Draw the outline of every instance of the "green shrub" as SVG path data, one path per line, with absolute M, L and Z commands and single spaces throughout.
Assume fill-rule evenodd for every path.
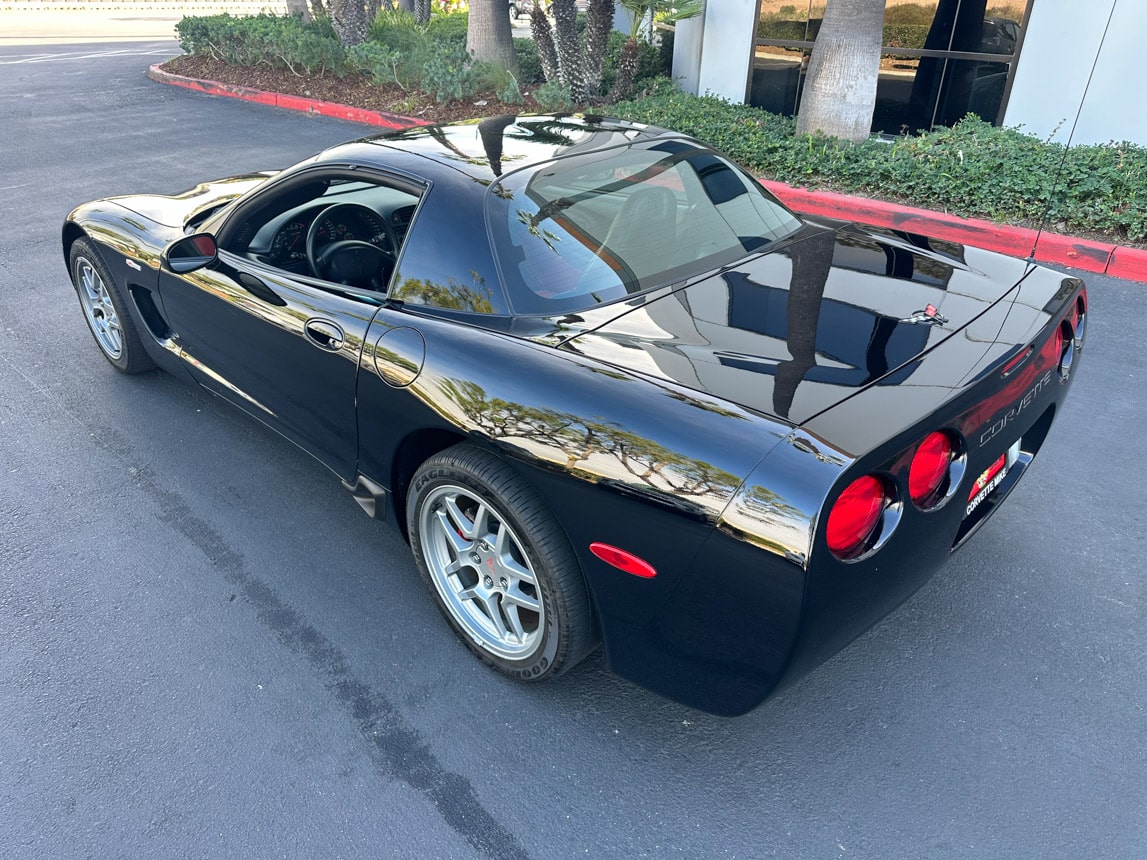
M 761 20 L 758 26 L 758 37 L 766 39 L 801 41 L 816 41 L 823 19 L 815 18 L 808 21 L 776 18 L 770 16 Z M 891 23 L 886 15 L 882 38 L 883 46 L 919 49 L 923 49 L 929 30 L 929 24 L 903 23 Z M 901 7 L 889 7 L 889 13 L 892 9 Z
M 329 23 L 304 24 L 299 18 L 262 13 L 256 16 L 235 17 L 225 13 L 220 15 L 184 18 L 175 26 L 182 48 L 188 54 L 209 56 L 236 66 L 253 66 L 263 64 L 296 72 L 321 75 L 330 72 L 341 74 L 347 70 L 346 53 L 332 34 Z
M 414 17 L 408 12 L 383 8 L 378 13 L 368 29 L 368 42 L 378 43 L 392 50 L 411 55 L 426 44 L 428 39 L 426 28 L 418 24 Z
M 519 80 L 522 85 L 530 85 L 544 81 L 544 76 L 537 47 L 533 39 L 523 38 L 514 38 L 513 42 L 519 65 Z
M 788 18 L 776 18 L 769 16 L 762 19 L 758 25 L 757 34 L 758 38 L 799 41 L 814 40 L 819 30 L 820 18 L 809 22 Z
M 929 32 L 929 27 L 925 25 L 906 24 L 902 25 L 890 25 L 886 22 L 883 29 L 883 46 L 916 49 L 923 49 Z
M 511 71 L 491 63 L 478 61 L 473 61 L 467 70 L 465 76 L 467 85 L 465 95 L 469 96 L 478 93 L 499 93 L 503 91 L 517 91 L 517 79 Z
M 442 39 L 461 42 L 464 46 L 466 40 L 468 24 L 468 12 L 453 12 L 445 14 L 433 16 L 427 26 L 427 33 L 434 39 Z
M 306 26 L 317 35 L 337 40 L 337 34 L 334 28 L 333 22 L 326 16 L 315 18 Z
M 450 40 L 435 46 L 432 51 L 420 52 L 421 75 L 418 84 L 423 91 L 434 96 L 438 102 L 452 101 L 471 94 L 475 91 L 471 68 L 471 58 L 463 44 Z
M 369 75 L 375 85 L 385 85 L 397 83 L 403 86 L 397 71 L 402 58 L 400 53 L 376 42 L 370 41 L 348 48 L 348 62 L 353 70 Z
M 557 112 L 570 110 L 573 106 L 569 88 L 557 81 L 551 81 L 538 86 L 533 92 L 534 98 L 544 110 Z
M 501 87 L 496 88 L 496 95 L 499 100 L 506 104 L 522 104 L 524 100 L 518 80 L 514 78 L 512 74 L 506 73 L 507 78 Z
M 927 28 L 931 25 L 936 9 L 935 5 L 930 6 L 920 3 L 906 3 L 893 6 L 888 6 L 885 12 L 884 23 L 886 27 L 890 25 L 921 25 Z
M 655 81 L 641 97 L 609 108 L 612 115 L 679 130 L 712 144 L 752 170 L 781 182 L 869 194 L 963 215 L 1034 226 L 1045 222 L 1053 229 L 1070 233 L 1103 233 L 1119 241 L 1147 242 L 1147 149 L 1126 143 L 1073 147 L 1065 154 L 1063 145 L 1049 143 L 1019 130 L 996 128 L 971 115 L 952 128 L 901 137 L 891 142 L 873 139 L 852 146 L 818 136 L 795 137 L 795 120 L 711 97 L 690 96 Z

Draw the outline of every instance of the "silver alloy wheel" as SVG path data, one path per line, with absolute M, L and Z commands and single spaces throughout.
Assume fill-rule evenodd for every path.
M 418 525 L 425 561 L 434 585 L 452 616 L 480 648 L 505 659 L 519 660 L 530 657 L 541 643 L 545 622 L 545 610 L 535 574 L 521 542 L 500 511 L 473 490 L 452 484 L 433 488 L 421 505 Z
M 86 258 L 81 256 L 76 258 L 77 285 L 82 306 L 89 324 L 101 349 L 111 358 L 118 359 L 123 353 L 123 338 L 119 320 L 106 285 L 93 264 Z

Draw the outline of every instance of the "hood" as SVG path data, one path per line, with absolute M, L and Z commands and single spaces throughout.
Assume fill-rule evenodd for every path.
M 169 196 L 157 195 L 136 195 L 107 198 L 123 207 L 154 222 L 168 227 L 183 228 L 186 223 L 201 214 L 205 214 L 238 197 L 277 174 L 275 170 L 236 176 L 200 184 L 179 194 Z
M 798 425 L 869 385 L 900 385 L 921 367 L 927 353 L 978 318 L 1007 295 L 1030 267 L 1023 261 L 913 234 L 812 221 L 804 238 L 662 295 L 564 342 L 563 348 L 636 372 L 671 381 Z

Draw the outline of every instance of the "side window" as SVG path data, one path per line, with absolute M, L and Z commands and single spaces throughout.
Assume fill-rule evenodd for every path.
M 386 292 L 420 195 L 413 190 L 359 175 L 308 174 L 274 186 L 236 214 L 237 221 L 229 221 L 220 245 L 226 251 L 291 273 L 364 289 Z
M 393 297 L 407 304 L 466 314 L 506 316 L 509 312 L 502 285 L 495 266 L 482 210 L 482 196 L 465 187 L 457 189 L 448 186 L 448 177 L 436 182 L 434 189 L 427 194 L 412 226 L 391 292 Z M 458 182 L 471 182 L 459 176 Z

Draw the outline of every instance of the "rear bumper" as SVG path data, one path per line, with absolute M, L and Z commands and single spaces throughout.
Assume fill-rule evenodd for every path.
M 763 460 L 739 494 L 755 496 L 759 528 L 733 517 L 734 502 L 662 609 L 647 623 L 610 624 L 605 636 L 608 661 L 615 672 L 686 705 L 730 717 L 750 711 L 772 693 L 832 656 L 919 589 L 995 512 L 1034 462 L 1075 378 L 1083 341 L 1072 337 L 1073 309 L 1087 301 L 1081 284 L 1074 282 L 1045 305 L 1043 324 L 1033 328 L 1029 320 L 1019 343 L 996 342 L 962 388 L 952 390 L 942 404 L 870 452 L 856 458 L 826 444 L 817 447 L 797 433 Z M 838 561 L 824 546 L 825 511 L 853 478 L 870 473 L 880 474 L 899 488 L 895 523 L 878 550 L 853 562 Z M 916 446 L 927 434 L 943 426 L 962 441 L 960 474 L 943 503 L 924 511 L 911 502 L 907 490 L 908 469 Z M 1006 472 L 986 494 L 975 488 L 976 479 L 1011 449 Z M 802 523 L 807 528 L 808 556 L 794 550 Z M 1074 358 L 1064 373 L 1062 352 L 1071 345 Z M 792 546 L 779 539 L 786 518 Z

